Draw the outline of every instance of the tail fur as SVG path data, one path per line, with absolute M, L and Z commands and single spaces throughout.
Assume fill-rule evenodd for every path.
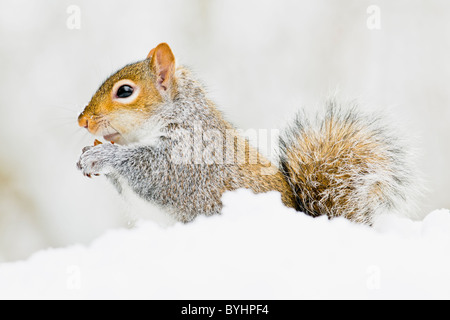
M 353 106 L 345 111 L 334 100 L 328 102 L 325 117 L 311 121 L 299 114 L 294 123 L 280 139 L 281 154 L 280 159 L 281 169 L 294 192 L 297 209 L 313 216 L 326 215 L 330 218 L 341 216 L 360 223 L 372 224 L 374 216 L 386 212 L 407 210 L 414 203 L 415 191 L 415 171 L 410 163 L 410 154 L 393 132 L 383 125 L 380 117 L 363 115 Z

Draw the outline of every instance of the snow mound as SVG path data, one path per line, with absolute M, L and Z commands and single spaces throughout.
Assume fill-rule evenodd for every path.
M 177 224 L 171 227 L 163 228 L 151 222 L 141 222 L 135 229 L 110 231 L 88 247 L 74 246 L 63 249 L 51 249 L 39 252 L 26 261 L 0 265 L 0 298 L 42 298 L 171 299 L 302 299 L 327 298 L 450 298 L 450 213 L 447 209 L 433 212 L 420 223 L 393 216 L 380 217 L 373 228 L 354 224 L 341 218 L 329 221 L 325 218 L 313 219 L 283 206 L 278 192 L 257 195 L 245 190 L 225 194 L 223 215 L 208 218 L 202 217 L 187 225 Z

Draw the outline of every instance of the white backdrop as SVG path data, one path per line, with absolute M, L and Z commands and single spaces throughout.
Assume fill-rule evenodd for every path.
M 283 128 L 299 108 L 317 109 L 327 96 L 336 92 L 345 99 L 358 99 L 366 108 L 389 110 L 417 147 L 419 166 L 424 173 L 429 191 L 421 204 L 424 211 L 450 206 L 449 191 L 450 131 L 450 64 L 446 61 L 450 55 L 450 2 L 443 0 L 339 0 L 270 0 L 236 0 L 56 1 L 44 0 L 10 1 L 0 0 L 0 125 L 0 261 L 24 258 L 38 248 L 88 242 L 108 229 L 127 225 L 126 211 L 115 191 L 104 179 L 87 180 L 74 168 L 82 147 L 94 140 L 76 124 L 77 114 L 106 77 L 125 64 L 145 58 L 149 50 L 164 40 L 171 45 L 179 63 L 190 65 L 208 87 L 211 95 L 232 122 L 240 128 Z M 366 24 L 374 16 L 366 11 L 371 4 L 380 10 L 380 29 L 371 30 Z M 73 8 L 79 9 L 79 29 L 73 28 Z

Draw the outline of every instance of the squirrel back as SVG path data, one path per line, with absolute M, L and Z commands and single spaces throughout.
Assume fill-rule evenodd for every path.
M 84 148 L 77 167 L 87 176 L 104 174 L 121 190 L 121 185 L 126 184 L 139 196 L 160 206 L 179 221 L 188 222 L 200 214 L 209 215 L 220 213 L 222 208 L 221 198 L 224 192 L 244 188 L 250 189 L 257 193 L 280 191 L 284 205 L 314 216 L 325 215 L 331 218 L 341 216 L 357 222 L 370 224 L 374 215 L 384 210 L 401 207 L 403 203 L 409 201 L 408 189 L 412 184 L 405 152 L 377 121 L 367 119 L 355 110 L 343 111 L 331 102 L 326 117 L 315 126 L 300 115 L 281 140 L 280 168 L 276 167 L 253 148 L 222 115 L 207 97 L 202 85 L 183 67 L 176 67 L 174 56 L 168 44 L 161 44 L 149 52 L 147 59 L 124 67 L 104 82 L 78 119 L 79 125 L 115 144 L 103 144 Z

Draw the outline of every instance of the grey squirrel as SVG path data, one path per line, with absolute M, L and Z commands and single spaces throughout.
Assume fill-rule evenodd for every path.
M 220 214 L 222 207 L 221 198 L 224 192 L 244 188 L 260 193 L 279 191 L 285 205 L 312 216 L 344 217 L 359 223 L 371 224 L 377 214 L 407 207 L 414 193 L 414 173 L 406 150 L 392 132 L 385 128 L 380 119 L 363 115 L 354 107 L 342 108 L 334 100 L 328 103 L 326 115 L 315 123 L 300 115 L 280 139 L 280 168 L 276 167 L 249 145 L 248 141 L 238 135 L 234 127 L 225 120 L 212 101 L 208 99 L 202 86 L 185 67 L 176 67 L 174 54 L 167 44 L 161 43 L 149 53 L 146 59 L 123 67 L 103 83 L 78 118 L 79 125 L 95 135 L 100 136 L 113 143 L 98 144 L 84 148 L 77 166 L 87 176 L 105 174 L 121 192 L 124 182 L 140 197 L 163 208 L 178 221 L 189 222 L 199 215 Z

